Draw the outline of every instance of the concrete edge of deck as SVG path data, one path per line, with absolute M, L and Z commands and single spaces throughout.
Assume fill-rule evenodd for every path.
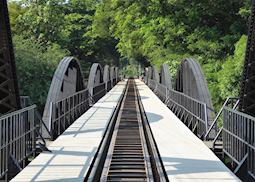
M 213 181 L 217 182 L 226 181 L 240 181 L 200 139 L 190 131 L 190 129 L 176 117 L 172 111 L 151 91 L 152 90 L 140 80 L 136 80 L 136 83 L 145 112 L 147 118 L 164 166 L 168 177 L 171 182 L 177 182 L 182 181 L 186 182 L 191 181 Z
M 125 80 L 120 82 L 111 90 L 80 117 L 71 125 L 67 128 L 65 132 L 54 141 L 47 147 L 53 152 L 44 152 L 40 154 L 14 178 L 10 181 L 17 182 L 40 181 L 61 181 L 67 182 L 74 181 L 76 182 L 83 181 L 87 173 L 91 163 L 98 149 L 108 124 L 126 86 L 127 80 Z

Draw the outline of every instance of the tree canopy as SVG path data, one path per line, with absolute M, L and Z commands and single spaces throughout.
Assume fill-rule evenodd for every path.
M 16 38 L 14 39 L 17 61 L 22 60 L 22 64 L 17 64 L 19 74 L 24 75 L 23 64 L 46 64 L 51 68 L 45 72 L 52 74 L 53 66 L 55 70 L 56 60 L 64 54 L 70 54 L 79 58 L 85 68 L 93 62 L 107 63 L 117 65 L 129 60 L 129 65 L 126 70 L 130 70 L 132 62 L 136 61 L 141 63 L 159 66 L 163 63 L 167 63 L 174 78 L 178 66 L 183 59 L 189 57 L 194 57 L 201 63 L 207 79 L 212 97 L 215 105 L 219 106 L 227 96 L 239 96 L 239 83 L 242 70 L 246 42 L 247 24 L 250 11 L 251 2 L 247 0 L 232 0 L 228 1 L 220 0 L 191 0 L 131 0 L 127 1 L 119 0 L 44 0 L 37 1 L 32 0 L 24 0 L 20 2 L 10 2 L 9 6 L 12 30 Z M 28 46 L 36 48 L 30 50 L 31 58 L 23 51 Z M 32 93 L 25 91 L 25 87 L 21 86 L 25 94 Z M 35 55 L 39 50 L 41 57 Z M 59 55 L 52 59 L 53 54 Z

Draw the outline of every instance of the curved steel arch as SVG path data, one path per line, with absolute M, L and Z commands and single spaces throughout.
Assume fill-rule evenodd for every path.
M 116 77 L 115 75 L 116 79 L 116 82 L 120 81 L 119 80 L 119 68 L 117 67 L 115 67 L 115 73 Z
M 185 94 L 202 102 L 206 103 L 206 104 L 208 108 L 207 113 L 209 122 L 212 122 L 214 115 L 213 110 L 213 106 L 208 88 L 206 79 L 205 78 L 200 65 L 196 60 L 189 58 L 184 60 L 183 60 L 181 64 L 177 73 L 176 84 L 176 90 L 185 93 Z
M 106 84 L 106 89 L 108 92 L 111 88 L 111 81 L 110 74 L 110 70 L 108 65 L 105 65 L 104 68 L 104 72 L 103 79 Z
M 110 79 L 110 74 L 109 67 L 110 66 L 106 65 L 104 67 L 104 73 L 103 78 L 104 82 L 108 82 Z
M 171 75 L 167 64 L 163 64 L 161 67 L 160 78 L 160 83 L 164 85 L 169 89 L 172 89 L 172 86 Z
M 110 75 L 112 87 L 114 87 L 115 86 L 117 81 L 116 80 L 116 71 L 115 67 L 111 67 L 110 70 Z
M 103 70 L 100 64 L 98 63 L 94 63 L 91 67 L 88 80 L 88 86 L 89 92 L 91 95 L 92 97 L 93 93 L 93 88 L 100 85 L 105 82 L 104 81 Z
M 152 70 L 151 79 L 152 79 L 158 83 L 159 83 L 160 80 L 158 71 L 155 65 L 154 67 L 153 65 Z
M 148 76 L 149 78 L 148 71 L 148 67 L 145 67 L 144 70 L 144 81 L 147 85 L 148 83 Z
M 72 57 L 64 57 L 60 62 L 54 74 L 48 94 L 43 114 L 43 120 L 45 123 L 47 127 L 49 127 L 51 110 L 51 103 L 62 99 L 78 91 L 85 89 L 80 63 L 79 62 L 76 58 Z M 43 132 L 43 135 L 47 135 L 46 132 Z
M 176 85 L 176 90 L 184 93 L 190 96 L 207 104 L 209 107 L 212 106 L 212 103 L 207 84 L 203 73 L 199 63 L 193 59 L 188 58 L 190 59 L 187 59 L 183 60 L 177 74 Z
M 151 79 L 152 79 L 152 67 L 148 67 L 148 80 Z

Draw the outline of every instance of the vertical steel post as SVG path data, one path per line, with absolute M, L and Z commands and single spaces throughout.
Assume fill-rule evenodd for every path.
M 15 64 L 13 47 L 12 42 L 11 30 L 10 27 L 8 11 L 7 2 L 6 0 L 1 0 L 0 3 L 0 74 L 0 115 L 9 112 L 16 110 L 20 108 L 20 101 L 18 87 L 16 72 L 16 68 Z

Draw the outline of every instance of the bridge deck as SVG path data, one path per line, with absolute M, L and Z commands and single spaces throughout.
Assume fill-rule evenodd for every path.
M 146 115 L 148 120 L 160 154 L 169 179 L 171 182 L 188 181 L 216 181 L 220 182 L 225 181 L 239 181 L 239 179 L 219 160 L 209 148 L 186 127 L 160 100 L 144 83 L 139 80 L 136 80 L 137 85 Z
M 123 81 L 118 84 L 108 93 L 102 98 L 91 108 L 71 125 L 67 130 L 52 143 L 49 148 L 53 153 L 42 153 L 38 156 L 21 172 L 11 181 L 23 182 L 34 181 L 77 181 L 83 181 L 85 176 L 96 153 L 110 119 L 125 87 L 127 81 Z

